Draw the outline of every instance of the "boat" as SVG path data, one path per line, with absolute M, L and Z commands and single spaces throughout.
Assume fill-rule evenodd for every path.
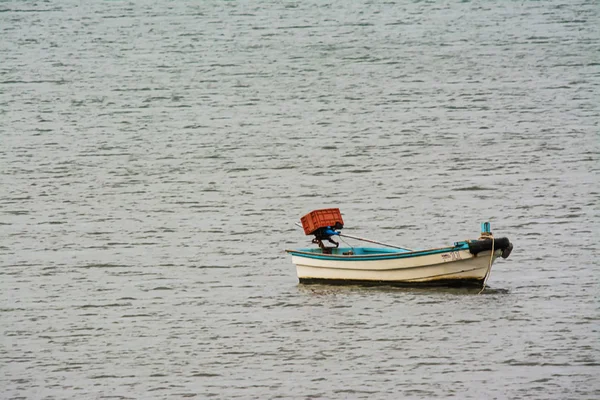
M 338 208 L 312 211 L 301 219 L 305 234 L 315 236 L 312 242 L 319 246 L 315 248 L 303 248 L 285 251 L 292 255 L 292 262 L 296 267 L 299 283 L 388 285 L 401 286 L 424 285 L 457 286 L 472 286 L 485 287 L 495 260 L 499 257 L 508 258 L 514 246 L 506 237 L 494 238 L 489 221 L 482 224 L 481 234 L 479 239 L 459 241 L 445 247 L 416 250 L 340 233 L 344 223 Z M 332 239 L 338 236 L 379 244 L 385 247 L 341 247 Z M 335 246 L 325 246 L 324 241 L 329 242 Z

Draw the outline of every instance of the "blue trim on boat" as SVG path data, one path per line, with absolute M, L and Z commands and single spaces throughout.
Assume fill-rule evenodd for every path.
M 465 250 L 469 250 L 468 242 L 458 242 L 452 247 L 434 249 L 411 251 L 399 251 L 396 249 L 370 248 L 354 248 L 332 249 L 339 253 L 347 252 L 351 250 L 358 251 L 363 254 L 344 255 L 342 254 L 322 254 L 320 249 L 311 249 L 285 250 L 294 256 L 323 260 L 346 261 L 370 261 L 417 257 L 435 254 L 439 254 Z M 375 253 L 371 255 L 364 253 Z

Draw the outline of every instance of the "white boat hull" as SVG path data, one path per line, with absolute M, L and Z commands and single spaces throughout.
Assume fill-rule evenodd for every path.
M 301 282 L 306 283 L 322 281 L 355 281 L 379 283 L 429 283 L 429 284 L 458 282 L 478 284 L 482 284 L 490 270 L 490 251 L 481 252 L 477 256 L 473 256 L 467 251 L 459 252 L 461 259 L 454 261 L 446 261 L 439 255 L 432 255 L 415 258 L 389 260 L 379 261 L 355 261 L 357 262 L 319 260 L 303 257 L 293 256 L 292 261 L 296 266 L 298 278 Z M 492 263 L 501 254 L 501 250 L 497 250 L 492 258 Z

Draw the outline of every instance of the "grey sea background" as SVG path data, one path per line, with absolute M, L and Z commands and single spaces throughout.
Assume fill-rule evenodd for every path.
M 600 399 L 600 186 L 600 4 L 597 0 L 499 1 L 274 1 L 55 1 L 0 1 L 0 399 L 434 399 Z M 495 236 L 508 236 L 516 247 L 509 259 L 496 262 L 486 290 L 342 287 L 298 284 L 295 269 L 284 249 L 310 246 L 310 240 L 293 223 L 313 209 L 339 206 L 344 216 L 346 233 L 415 248 L 439 247 L 479 236 L 480 222 L 490 221 Z

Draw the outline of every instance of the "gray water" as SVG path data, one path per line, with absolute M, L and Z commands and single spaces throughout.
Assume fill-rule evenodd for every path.
M 0 399 L 202 398 L 459 399 L 600 399 L 599 223 L 600 219 L 600 5 L 596 0 L 500 1 L 178 1 L 87 2 L 63 1 L 0 1 Z M 494 235 L 509 237 L 516 247 L 511 257 L 495 264 L 486 290 L 300 286 L 286 249 L 306 246 L 310 241 L 293 223 L 310 210 L 324 207 L 341 207 L 347 232 L 413 248 L 429 248 L 479 236 L 479 222 L 491 220 Z

